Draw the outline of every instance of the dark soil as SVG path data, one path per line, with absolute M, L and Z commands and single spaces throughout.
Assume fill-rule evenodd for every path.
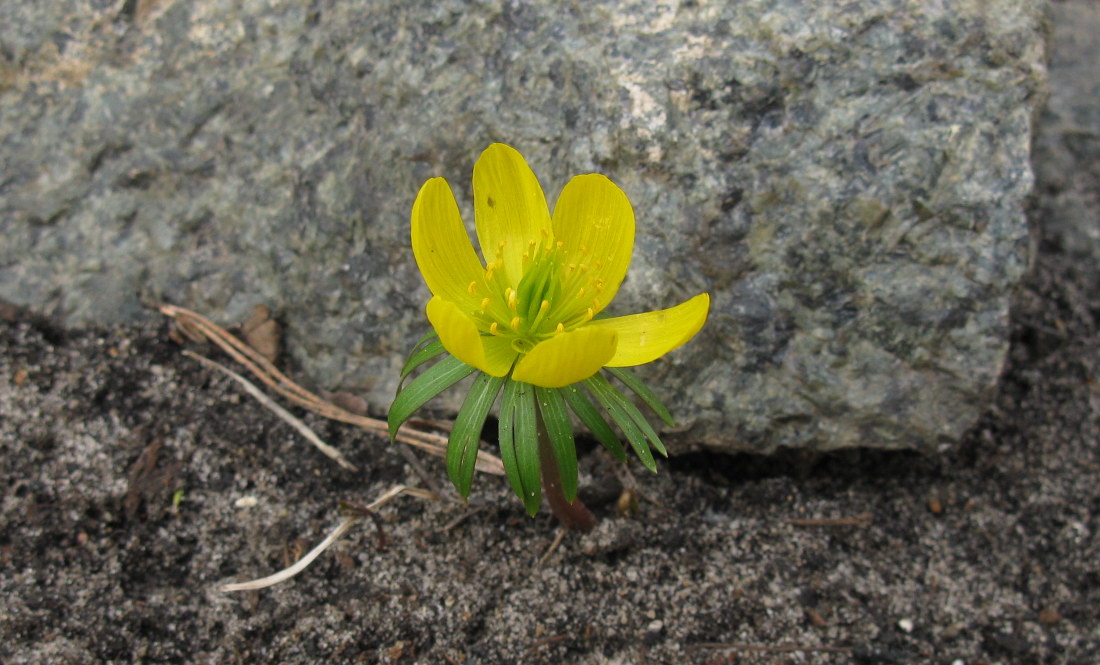
M 0 663 L 704 663 L 1025 663 L 1094 665 L 1100 661 L 1100 303 L 1091 258 L 1071 251 L 1036 218 L 1039 240 L 1035 268 L 1016 300 L 1010 357 L 995 405 L 957 449 L 939 458 L 863 450 L 816 457 L 790 453 L 762 459 L 697 453 L 674 458 L 654 476 L 632 464 L 642 499 L 637 517 L 620 517 L 615 504 L 622 487 L 614 462 L 591 444 L 582 444 L 582 491 L 602 522 L 591 535 L 571 535 L 539 566 L 557 528 L 546 511 L 531 520 L 498 477 L 478 476 L 469 507 L 404 497 L 382 509 L 384 544 L 368 520 L 296 578 L 267 591 L 221 594 L 217 584 L 267 575 L 294 560 L 339 523 L 338 500 L 367 503 L 394 484 L 421 482 L 389 443 L 348 426 L 309 416 L 305 420 L 363 471 L 344 472 L 227 379 L 182 356 L 165 320 L 103 331 L 65 331 L 10 307 L 0 310 L 0 479 L 4 485 L 0 561 Z M 444 479 L 442 465 L 425 457 L 427 469 Z

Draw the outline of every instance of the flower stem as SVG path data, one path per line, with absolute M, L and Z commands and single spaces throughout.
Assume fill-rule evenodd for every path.
M 571 504 L 566 498 L 562 490 L 560 471 L 552 449 L 550 439 L 540 410 L 536 408 L 536 417 L 540 466 L 543 489 L 552 511 L 564 528 L 587 533 L 595 526 L 596 520 L 578 496 Z

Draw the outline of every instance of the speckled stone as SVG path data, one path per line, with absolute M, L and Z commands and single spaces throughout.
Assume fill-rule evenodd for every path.
M 683 423 L 671 440 L 729 450 L 866 446 L 934 451 L 955 441 L 986 406 L 1006 354 L 1008 298 L 1027 266 L 1029 233 L 1022 206 L 1031 188 L 1031 123 L 1044 94 L 1045 3 L 1035 0 L 888 1 L 588 2 L 568 5 L 489 1 L 300 3 L 149 0 L 123 3 L 68 0 L 0 6 L 0 296 L 75 325 L 149 317 L 143 303 L 165 300 L 232 322 L 263 301 L 287 324 L 287 347 L 304 375 L 322 386 L 358 390 L 381 412 L 392 395 L 402 357 L 426 325 L 421 309 L 428 296 L 408 248 L 408 211 L 418 186 L 429 176 L 446 175 L 467 210 L 472 161 L 491 141 L 507 141 L 526 154 L 552 200 L 571 174 L 602 171 L 626 189 L 638 213 L 638 234 L 631 274 L 611 310 L 618 314 L 671 305 L 705 289 L 714 297 L 711 321 L 694 343 L 643 370 Z

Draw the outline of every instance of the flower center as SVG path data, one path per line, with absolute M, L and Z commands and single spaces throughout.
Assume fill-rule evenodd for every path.
M 599 297 L 604 287 L 602 279 L 595 276 L 592 266 L 598 270 L 603 264 L 599 261 L 592 262 L 588 249 L 582 246 L 574 248 L 552 238 L 548 231 L 544 230 L 541 239 L 530 241 L 523 255 L 523 273 L 515 287 L 510 283 L 503 267 L 503 241 L 498 245 L 495 259 L 488 262 L 483 282 L 470 282 L 470 294 L 482 295 L 480 307 L 471 314 L 482 332 L 510 339 L 512 349 L 521 354 L 528 353 L 540 342 L 562 332 L 570 331 L 590 320 L 603 307 Z

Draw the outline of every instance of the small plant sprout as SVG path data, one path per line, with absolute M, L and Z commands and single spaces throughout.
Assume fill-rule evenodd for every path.
M 601 370 L 629 389 L 670 426 L 673 418 L 655 395 L 627 368 L 652 361 L 688 342 L 704 326 L 710 301 L 705 292 L 669 309 L 613 318 L 600 317 L 625 277 L 633 249 L 636 219 L 626 195 L 603 174 L 576 175 L 562 190 L 551 217 L 540 183 L 520 153 L 508 146 L 494 143 L 483 152 L 473 168 L 474 220 L 484 262 L 475 254 L 448 182 L 434 177 L 422 186 L 411 212 L 411 240 L 415 259 L 432 295 L 425 310 L 433 329 L 416 344 L 401 372 L 401 386 L 387 416 L 391 438 L 422 404 L 469 375 L 475 376 L 449 437 L 446 460 L 449 477 L 463 499 L 470 493 L 481 430 L 492 407 L 499 400 L 499 443 L 501 456 L 510 486 L 532 516 L 537 513 L 543 490 L 554 513 L 566 527 L 587 530 L 595 521 L 577 497 L 577 464 L 570 411 L 618 460 L 626 460 L 623 444 L 609 423 L 614 423 L 647 469 L 657 470 L 651 447 L 667 457 L 666 449 L 645 416 Z M 405 381 L 417 368 L 440 359 L 405 385 Z

